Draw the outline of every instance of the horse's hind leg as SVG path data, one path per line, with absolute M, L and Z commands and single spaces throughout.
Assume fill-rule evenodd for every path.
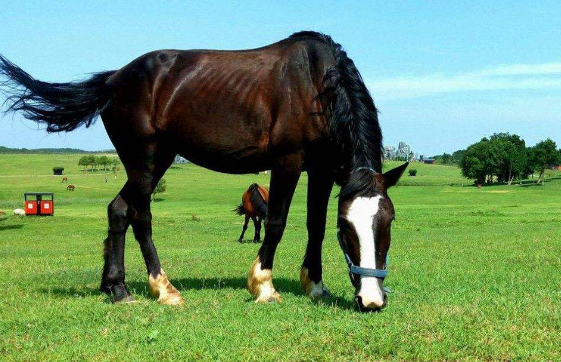
M 125 244 L 125 235 L 129 224 L 128 205 L 121 195 L 122 191 L 112 200 L 108 207 L 108 223 L 109 221 L 108 235 L 104 243 L 104 266 L 100 290 L 110 295 L 113 302 L 129 302 L 134 301 L 125 284 L 124 250 Z
M 261 222 L 261 218 L 260 218 L 257 216 L 253 216 L 252 219 L 254 224 L 255 230 L 255 235 L 253 241 L 255 243 L 259 243 L 260 241 Z
M 246 231 L 248 227 L 249 219 L 250 218 L 246 213 L 245 217 L 244 226 L 243 224 L 242 232 L 238 240 L 239 243 L 241 243 L 243 242 L 243 238 Z

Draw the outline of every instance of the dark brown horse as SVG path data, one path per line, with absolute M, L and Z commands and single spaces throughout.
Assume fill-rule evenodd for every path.
M 248 226 L 250 217 L 254 224 L 255 230 L 255 234 L 253 242 L 256 243 L 260 242 L 261 221 L 266 217 L 267 213 L 269 194 L 268 190 L 258 184 L 254 183 L 246 190 L 242 196 L 242 203 L 233 210 L 239 215 L 245 215 L 245 219 L 241 234 L 238 241 L 241 243 Z
M 67 190 L 69 191 L 73 191 L 75 190 L 75 186 L 71 184 L 67 186 Z
M 150 194 L 178 153 L 196 164 L 220 172 L 239 174 L 272 169 L 265 239 L 249 272 L 248 288 L 258 302 L 279 301 L 280 297 L 272 283 L 273 258 L 284 231 L 290 204 L 305 161 L 308 176 L 308 244 L 300 275 L 303 288 L 310 297 L 322 297 L 326 291 L 322 279 L 321 254 L 329 196 L 334 182 L 342 185 L 339 201 L 338 234 L 349 268 L 349 274 L 356 291 L 356 300 L 361 310 L 375 310 L 384 306 L 386 299 L 382 286 L 386 267 L 385 262 L 390 243 L 390 226 L 394 215 L 393 206 L 386 192 L 401 177 L 406 165 L 382 174 L 382 137 L 373 101 L 357 69 L 340 45 L 324 34 L 312 32 L 300 32 L 276 43 L 259 49 L 236 51 L 190 50 L 160 50 L 143 55 L 117 71 L 99 73 L 82 82 L 48 83 L 37 80 L 1 56 L 0 73 L 6 80 L 3 84 L 8 96 L 9 111 L 20 111 L 28 119 L 47 124 L 47 132 L 71 131 L 82 125 L 89 126 L 99 114 L 127 172 L 128 181 L 108 207 L 109 232 L 105 244 L 105 262 L 100 289 L 110 295 L 113 301 L 131 301 L 132 297 L 125 284 L 124 247 L 126 231 L 130 225 L 139 244 L 147 267 L 151 292 L 162 304 L 181 304 L 181 294 L 169 281 L 161 266 L 152 238 Z

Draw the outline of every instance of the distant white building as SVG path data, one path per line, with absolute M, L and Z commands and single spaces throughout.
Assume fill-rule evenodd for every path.
M 406 142 L 400 141 L 397 149 L 393 146 L 388 145 L 383 147 L 383 155 L 384 159 L 389 160 L 393 160 L 397 158 L 407 160 L 414 159 L 418 159 L 412 151 L 410 146 L 405 143 Z
M 396 156 L 396 154 L 395 147 L 391 146 L 384 146 L 383 151 L 383 155 L 384 159 L 391 160 L 395 158 Z
M 398 149 L 396 152 L 396 157 L 399 158 L 408 159 L 411 152 L 411 149 L 409 145 L 402 141 L 403 142 L 399 142 Z

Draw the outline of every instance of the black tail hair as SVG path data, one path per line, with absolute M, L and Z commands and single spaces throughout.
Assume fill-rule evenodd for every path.
M 305 38 L 317 40 L 327 45 L 331 51 L 335 60 L 335 66 L 327 68 L 323 79 L 324 89 L 318 98 L 325 102 L 330 113 L 330 131 L 334 139 L 344 152 L 352 155 L 354 167 L 369 167 L 378 172 L 382 172 L 382 135 L 378 120 L 377 111 L 372 98 L 360 74 L 353 61 L 347 55 L 340 44 L 334 42 L 330 36 L 321 33 L 310 31 L 302 31 L 292 35 L 291 38 Z
M 0 78 L 7 78 L 0 83 L 5 90 L 8 106 L 6 112 L 14 112 L 21 111 L 24 117 L 39 123 L 46 123 L 48 132 L 72 131 L 82 125 L 89 127 L 109 102 L 111 95 L 110 89 L 106 84 L 107 79 L 116 71 L 104 72 L 93 74 L 90 79 L 80 82 L 56 83 L 50 83 L 37 80 L 7 59 L 0 55 Z
M 245 215 L 246 211 L 242 203 L 235 208 L 234 207 L 233 212 L 239 215 Z
M 264 218 L 267 216 L 268 210 L 268 206 L 263 197 L 259 191 L 259 186 L 255 183 L 251 185 L 250 184 L 249 190 L 251 191 L 251 195 L 250 199 L 253 206 L 257 214 L 260 218 Z

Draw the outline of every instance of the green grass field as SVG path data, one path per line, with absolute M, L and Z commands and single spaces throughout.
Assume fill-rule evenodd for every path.
M 250 182 L 268 185 L 268 175 L 231 176 L 215 173 L 190 165 L 174 166 L 166 175 L 168 190 L 153 206 L 155 243 L 169 278 L 182 293 L 186 304 L 181 307 L 160 306 L 149 296 L 144 264 L 136 241 L 129 233 L 126 253 L 127 280 L 139 303 L 114 306 L 97 290 L 102 266 L 102 244 L 106 230 L 106 206 L 126 180 L 122 171 L 104 181 L 104 173 L 82 174 L 77 166 L 78 155 L 0 155 L 0 209 L 7 213 L 0 222 L 0 361 L 90 360 L 97 361 L 277 360 L 294 361 L 493 360 L 561 360 L 561 180 L 546 182 L 544 186 L 517 186 L 471 187 L 454 166 L 417 165 L 418 177 L 404 176 L 400 185 L 389 192 L 396 208 L 389 276 L 385 284 L 393 290 L 387 307 L 382 313 L 362 314 L 352 309 L 353 291 L 335 235 L 336 199 L 331 199 L 324 253 L 324 278 L 333 296 L 321 302 L 310 302 L 299 289 L 299 270 L 306 244 L 305 205 L 307 178 L 303 173 L 290 213 L 287 228 L 275 260 L 274 283 L 284 299 L 281 304 L 256 305 L 246 289 L 246 275 L 260 245 L 236 242 L 243 220 L 231 212 Z M 55 217 L 12 217 L 12 209 L 23 206 L 24 191 L 55 191 Z M 50 176 L 53 166 L 64 166 L 70 182 L 76 186 L 76 192 L 67 192 L 59 177 Z M 254 235 L 251 226 L 246 239 Z

